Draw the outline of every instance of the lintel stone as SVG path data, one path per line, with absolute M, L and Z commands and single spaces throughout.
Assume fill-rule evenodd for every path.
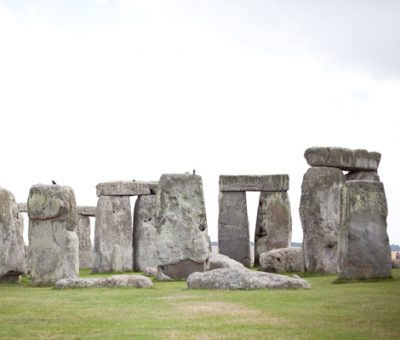
M 95 217 L 96 215 L 96 207 L 88 206 L 78 206 L 78 214 L 84 216 Z
M 18 211 L 21 212 L 26 213 L 28 212 L 27 203 L 17 203 L 18 205 Z
M 158 182 L 156 181 L 149 182 L 137 181 L 119 181 L 99 183 L 96 187 L 98 197 L 103 196 L 132 196 L 151 195 L 156 193 Z
M 289 188 L 289 177 L 286 173 L 281 175 L 259 175 L 261 176 L 253 175 L 221 175 L 219 179 L 219 188 L 220 192 L 253 191 L 268 191 L 272 192 L 287 191 Z

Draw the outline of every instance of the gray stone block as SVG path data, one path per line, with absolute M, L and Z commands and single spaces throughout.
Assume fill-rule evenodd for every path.
M 28 212 L 27 203 L 18 203 L 18 211 L 22 213 L 26 213 Z
M 254 175 L 220 175 L 219 180 L 219 192 L 230 192 L 257 191 L 287 191 L 289 188 L 289 176 L 285 174 L 283 175 L 262 175 L 258 176 Z
M 219 208 L 218 231 L 219 253 L 227 256 L 249 267 L 251 262 L 250 253 L 249 223 L 247 212 L 246 192 L 219 192 Z
M 302 248 L 292 248 L 274 249 L 260 255 L 260 266 L 262 270 L 269 272 L 304 272 L 304 254 Z
M 380 178 L 376 171 L 352 171 L 348 173 L 345 175 L 347 181 L 352 180 L 361 180 L 376 181 L 380 181 Z
M 384 188 L 382 182 L 362 181 L 349 181 L 343 187 L 341 191 L 341 228 L 339 238 L 339 245 L 338 274 L 339 278 L 348 279 L 359 279 L 382 278 L 390 277 L 391 273 L 391 254 L 389 241 L 387 233 L 387 203 Z
M 96 215 L 96 207 L 86 206 L 77 206 L 78 214 L 84 216 L 95 217 Z
M 153 182 L 131 181 L 116 181 L 112 182 L 108 182 L 100 183 L 96 186 L 96 192 L 98 197 L 103 196 L 131 196 L 150 195 L 155 194 L 157 188 L 158 182 Z
M 78 215 L 77 233 L 79 241 L 79 268 L 81 269 L 92 268 L 93 264 L 93 252 L 91 240 L 90 235 L 90 219 L 88 216 Z
M 329 167 L 333 167 L 349 171 L 369 170 L 373 171 L 377 170 L 381 159 L 381 154 L 377 152 L 370 152 L 361 149 L 353 150 L 335 147 L 311 147 L 306 150 L 304 156 L 310 166 Z

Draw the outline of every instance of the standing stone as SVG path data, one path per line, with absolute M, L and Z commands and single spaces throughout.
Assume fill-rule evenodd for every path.
M 174 279 L 181 279 L 185 278 L 190 274 L 196 271 L 204 271 L 209 269 L 209 246 L 207 234 L 207 224 L 203 190 L 202 180 L 200 176 L 188 174 L 169 174 L 161 176 L 157 190 L 156 207 L 156 237 L 157 261 L 159 276 L 166 275 Z
M 286 248 L 290 245 L 292 230 L 292 223 L 290 205 L 288 193 L 284 191 L 285 192 L 261 192 L 260 194 L 255 233 L 255 264 L 259 264 L 259 258 L 260 254 L 273 249 Z
M 93 253 L 91 240 L 90 235 L 90 219 L 88 216 L 78 215 L 77 233 L 79 241 L 79 265 L 80 269 L 92 268 L 93 264 Z
M 129 271 L 133 270 L 133 258 L 132 237 L 133 233 L 130 200 L 129 196 L 99 196 L 96 213 L 95 228 L 94 255 L 94 263 L 92 273 L 98 273 L 118 271 Z
M 134 259 L 134 267 L 135 271 L 143 271 L 147 268 L 154 268 L 157 266 L 156 261 L 156 232 L 155 221 L 156 199 L 156 195 L 150 195 L 146 196 L 139 196 L 136 201 L 135 205 L 134 214 L 133 239 Z
M 339 245 L 338 274 L 339 278 L 348 279 L 386 278 L 391 276 L 391 254 L 387 230 L 387 203 L 383 183 L 379 182 L 363 181 L 348 181 L 341 190 L 341 227 L 339 239 Z
M 18 212 L 18 207 L 13 194 L 9 191 L 0 187 L 0 282 L 18 282 L 21 274 L 25 272 L 25 253 L 23 237 L 23 228 L 24 226 L 22 214 Z
M 337 251 L 338 235 L 340 223 L 340 189 L 345 182 L 345 177 L 340 169 L 328 167 L 316 167 L 309 168 L 303 178 L 301 199 L 300 206 L 300 214 L 303 231 L 303 246 L 306 270 L 310 272 L 319 272 L 336 273 L 337 269 Z
M 248 267 L 250 266 L 251 259 L 250 254 L 249 224 L 247 211 L 246 192 L 219 192 L 219 212 L 218 227 L 219 253 L 226 255 Z
M 58 279 L 65 278 L 75 278 L 79 271 L 79 243 L 76 231 L 77 217 L 75 196 L 72 188 L 56 185 L 47 185 L 39 184 L 31 187 L 28 200 L 29 230 L 29 267 L 33 285 L 52 284 Z

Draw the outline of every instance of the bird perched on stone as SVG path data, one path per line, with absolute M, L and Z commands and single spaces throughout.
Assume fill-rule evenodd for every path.
M 194 168 L 193 170 L 193 176 L 197 175 L 196 174 L 196 170 Z
M 58 184 L 53 180 L 52 179 L 52 184 L 54 185 Z

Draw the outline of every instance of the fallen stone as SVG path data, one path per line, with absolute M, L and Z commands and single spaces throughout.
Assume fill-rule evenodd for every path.
M 11 283 L 15 282 L 19 282 L 21 274 L 25 273 L 25 250 L 23 238 L 23 234 L 24 222 L 22 214 L 18 210 L 18 206 L 12 193 L 5 189 L 0 187 L 0 282 L 7 282 Z
M 304 272 L 304 256 L 302 248 L 292 248 L 274 249 L 260 255 L 260 266 L 263 271 L 272 272 Z
M 274 192 L 279 191 L 287 191 L 289 188 L 289 176 L 285 174 L 286 175 L 262 175 L 258 176 L 252 175 L 221 175 L 219 178 L 219 191 L 222 192 L 262 191 L 270 191 Z
M 352 171 L 345 175 L 347 181 L 352 180 L 363 180 L 376 181 L 380 181 L 380 178 L 376 171 Z
M 245 267 L 241 263 L 236 261 L 225 255 L 221 254 L 210 253 L 210 270 L 212 270 L 222 268 L 235 268 L 244 269 Z
M 254 260 L 255 264 L 259 264 L 259 255 L 273 249 L 284 248 L 289 247 L 292 233 L 292 223 L 290 205 L 288 194 L 287 192 L 261 192 L 260 195 L 258 209 L 255 232 L 255 242 L 254 252 L 255 256 Z
M 127 181 L 116 181 L 114 182 L 108 182 L 100 183 L 96 186 L 97 196 L 133 196 L 154 195 L 156 191 L 158 182 Z
M 339 247 L 338 274 L 339 278 L 348 279 L 359 279 L 382 278 L 390 277 L 392 264 L 390 246 L 387 231 L 387 203 L 384 188 L 382 182 L 362 181 L 348 181 L 343 187 L 341 191 L 341 229 L 339 237 Z
M 96 216 L 96 207 L 86 206 L 78 206 L 78 214 L 81 215 L 85 216 L 94 217 Z
M 381 154 L 377 152 L 369 152 L 366 150 L 352 150 L 344 148 L 330 147 L 311 147 L 306 150 L 304 155 L 309 165 L 315 167 L 315 166 L 322 167 L 333 167 L 349 171 L 371 170 L 373 171 L 377 170 L 381 159 Z
M 57 289 L 75 288 L 102 287 L 113 288 L 131 287 L 134 288 L 151 288 L 153 285 L 152 281 L 148 278 L 142 275 L 115 275 L 108 278 L 86 278 L 64 279 L 60 279 L 56 281 L 55 286 Z
M 41 285 L 54 284 L 56 280 L 63 278 L 75 278 L 79 271 L 79 241 L 76 233 L 77 215 L 75 196 L 72 188 L 56 185 L 47 185 L 39 184 L 31 187 L 28 200 L 29 230 L 29 244 L 28 265 L 30 272 L 32 285 Z
M 208 270 L 209 246 L 207 234 L 207 223 L 204 199 L 202 180 L 200 176 L 194 175 L 184 175 L 172 174 L 170 175 L 162 175 L 160 179 L 157 191 L 156 210 L 156 251 L 158 270 L 170 277 L 174 279 L 182 279 L 194 271 L 204 270 Z
M 155 267 L 147 267 L 143 269 L 143 273 L 146 277 L 147 276 L 157 277 L 157 268 Z
M 253 271 L 246 269 L 222 268 L 202 273 L 198 272 L 191 274 L 187 279 L 187 284 L 189 289 L 210 289 L 233 290 L 239 289 L 242 290 L 258 289 L 275 288 L 310 288 L 310 284 L 307 280 L 282 275 Z
M 306 270 L 310 272 L 336 273 L 337 269 L 337 251 L 338 235 L 340 227 L 340 189 L 345 182 L 345 178 L 341 170 L 335 168 L 325 167 L 309 168 L 303 178 L 300 208 L 300 214 L 303 231 L 303 246 Z
M 94 251 L 94 263 L 92 273 L 98 273 L 122 271 L 133 271 L 133 241 L 132 237 L 133 233 L 131 211 L 130 200 L 128 196 L 99 196 L 96 213 Z
M 93 252 L 91 240 L 90 235 L 90 217 L 83 215 L 78 215 L 77 234 L 79 241 L 79 268 L 82 269 L 88 268 L 92 268 L 93 264 Z
M 27 203 L 17 203 L 18 205 L 18 211 L 22 213 L 26 213 L 28 212 Z
M 227 256 L 241 263 L 245 266 L 249 267 L 251 262 L 250 249 L 249 224 L 247 212 L 246 193 L 244 192 L 219 192 L 219 210 L 218 229 L 219 253 Z
M 133 235 L 134 261 L 134 267 L 135 271 L 144 271 L 145 268 L 150 267 L 156 267 L 156 232 L 155 221 L 156 199 L 156 195 L 150 195 L 146 196 L 139 196 L 136 201 L 134 212 Z

